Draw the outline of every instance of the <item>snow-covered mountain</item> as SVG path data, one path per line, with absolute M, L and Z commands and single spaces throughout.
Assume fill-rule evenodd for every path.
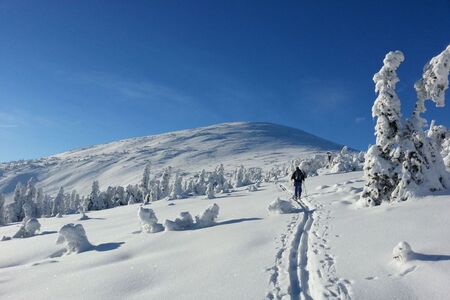
M 140 179 L 146 162 L 151 162 L 154 172 L 171 165 L 176 171 L 187 173 L 212 168 L 221 163 L 230 169 L 241 165 L 267 167 L 293 159 L 331 150 L 339 150 L 342 146 L 294 128 L 269 123 L 253 122 L 235 122 L 150 136 L 127 139 L 70 151 L 40 159 L 0 164 L 0 191 L 8 195 L 12 193 L 18 181 L 26 182 L 31 176 L 38 180 L 38 186 L 43 187 L 46 192 L 55 194 L 62 185 L 67 191 L 75 188 L 82 194 L 88 193 L 93 180 L 99 180 L 101 188 L 111 185 L 119 185 L 136 184 Z

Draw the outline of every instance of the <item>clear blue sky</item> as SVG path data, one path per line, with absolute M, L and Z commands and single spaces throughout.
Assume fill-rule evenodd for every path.
M 32 1 L 0 0 L 0 161 L 40 157 L 79 147 L 130 137 L 146 135 L 231 121 L 265 121 L 296 127 L 328 139 L 363 150 L 374 141 L 371 108 L 375 96 L 372 76 L 380 67 L 385 53 L 390 50 L 403 50 L 407 59 L 398 71 L 401 81 L 398 86 L 404 114 L 409 115 L 415 100 L 413 85 L 426 61 L 444 49 L 450 41 L 450 0 L 418 1 L 233 1 L 229 0 L 181 1 Z M 427 116 L 436 118 L 439 123 L 450 126 L 450 108 L 435 110 L 429 102 Z

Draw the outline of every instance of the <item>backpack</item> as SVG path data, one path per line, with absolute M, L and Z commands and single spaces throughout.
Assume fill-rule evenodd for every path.
M 297 181 L 303 181 L 306 177 L 307 176 L 303 173 L 304 172 L 300 170 L 296 170 L 294 174 L 294 180 Z

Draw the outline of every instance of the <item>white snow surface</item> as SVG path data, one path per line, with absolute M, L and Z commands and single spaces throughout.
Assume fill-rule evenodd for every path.
M 305 209 L 293 214 L 271 215 L 267 208 L 274 199 L 288 197 L 291 186 L 286 178 L 276 183 L 263 183 L 258 191 L 249 194 L 243 187 L 230 194 L 221 194 L 211 201 L 202 196 L 170 201 L 161 200 L 148 205 L 161 220 L 168 219 L 173 220 L 183 212 L 199 215 L 209 206 L 216 202 L 221 212 L 213 225 L 205 228 L 144 234 L 138 230 L 140 225 L 136 215 L 138 204 L 89 213 L 90 220 L 78 221 L 79 215 L 39 219 L 42 233 L 26 239 L 14 239 L 0 242 L 0 290 L 2 299 L 262 299 L 447 299 L 450 292 L 450 217 L 450 196 L 444 194 L 412 199 L 404 202 L 370 208 L 357 208 L 355 204 L 363 187 L 362 172 L 307 177 L 302 204 Z M 56 255 L 62 246 L 55 244 L 60 227 L 69 223 L 82 224 L 93 246 L 86 251 L 72 255 Z M 414 251 L 407 261 L 400 264 L 393 259 L 393 249 L 401 241 L 406 241 L 412 245 Z M 13 236 L 20 224 L 0 227 L 0 235 Z
M 313 154 L 330 150 L 340 150 L 342 146 L 297 129 L 269 123 L 251 122 L 235 122 L 150 136 L 134 138 L 79 149 L 44 158 L 20 162 L 0 163 L 0 189 L 9 199 L 18 181 L 25 183 L 31 177 L 36 178 L 38 187 L 43 187 L 45 192 L 55 196 L 61 186 L 68 192 L 75 188 L 82 195 L 87 195 L 90 191 L 93 181 L 98 180 L 102 191 L 108 186 L 125 186 L 140 182 L 146 163 L 150 161 L 152 165 L 152 176 L 169 165 L 183 173 L 196 172 L 203 169 L 212 170 L 222 162 L 228 171 L 243 164 L 247 167 L 257 166 L 261 167 L 270 166 L 278 162 L 284 163 L 291 159 L 309 156 Z

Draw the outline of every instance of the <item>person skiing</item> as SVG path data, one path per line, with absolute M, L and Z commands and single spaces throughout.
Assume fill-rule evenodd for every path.
M 297 166 L 296 169 L 292 175 L 290 179 L 294 181 L 294 190 L 295 188 L 294 199 L 296 200 L 300 199 L 302 191 L 302 184 L 304 181 L 306 177 L 305 173 Z

